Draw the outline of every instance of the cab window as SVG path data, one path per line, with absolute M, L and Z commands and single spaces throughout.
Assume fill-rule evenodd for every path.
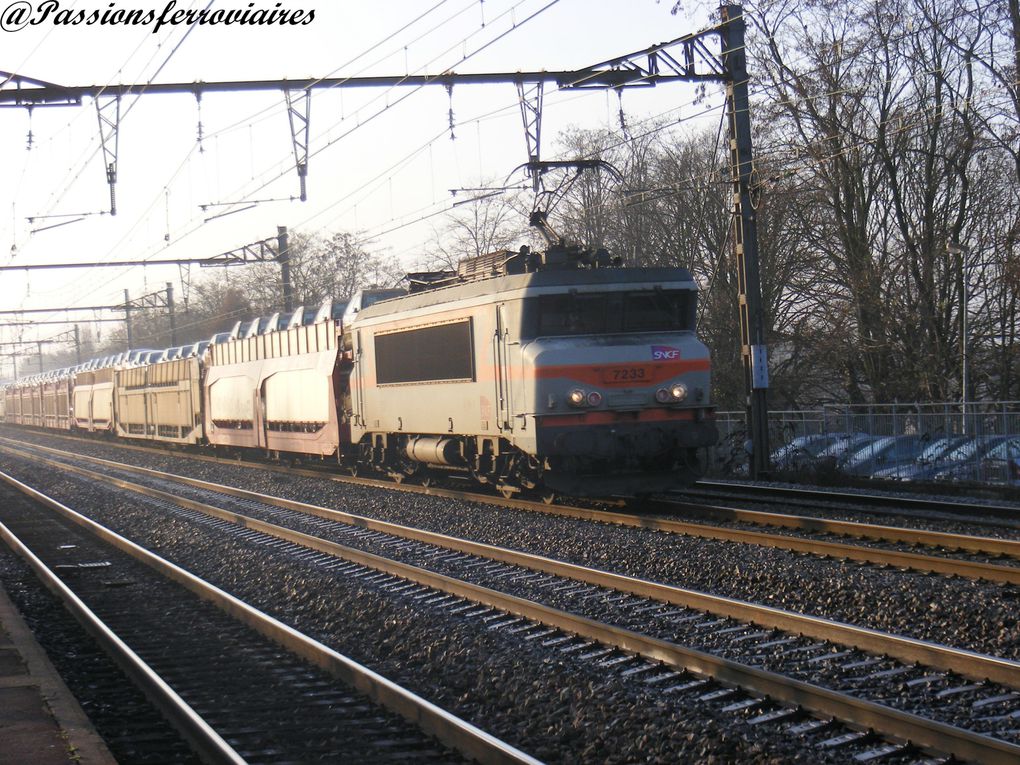
M 531 329 L 530 336 L 550 336 L 690 331 L 695 327 L 695 293 L 691 290 L 646 290 L 633 292 L 583 293 L 578 292 L 539 296 L 525 301 L 527 306 L 525 325 Z

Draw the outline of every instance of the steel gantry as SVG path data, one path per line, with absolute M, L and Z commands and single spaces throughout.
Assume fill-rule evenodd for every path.
M 158 258 L 135 260 L 80 261 L 57 263 L 21 264 L 0 266 L 0 272 L 107 267 L 151 266 L 172 265 L 197 265 L 201 267 L 225 267 L 275 261 L 279 260 L 279 245 L 274 249 L 274 239 L 268 238 L 208 257 L 180 258 Z
M 110 267 L 157 266 L 172 265 L 185 266 L 198 265 L 203 268 L 241 266 L 255 263 L 278 262 L 281 267 L 285 311 L 293 310 L 293 293 L 290 275 L 290 259 L 287 227 L 278 226 L 276 239 L 269 238 L 245 245 L 213 256 L 196 258 L 159 258 L 136 260 L 94 261 L 80 261 L 57 263 L 24 264 L 0 266 L 0 272 Z M 0 313 L 20 313 L 27 312 L 48 313 L 66 310 L 99 310 L 112 307 L 93 306 L 91 307 L 0 311 Z M 185 284 L 185 304 L 187 304 L 187 284 Z
M 105 120 L 98 99 L 118 99 L 129 95 L 190 94 L 199 99 L 207 93 L 273 91 L 284 93 L 302 201 L 306 199 L 309 152 L 308 139 L 310 91 L 338 88 L 442 86 L 449 91 L 455 86 L 507 83 L 517 85 L 529 159 L 526 167 L 537 192 L 541 186 L 541 125 L 544 85 L 553 85 L 562 90 L 649 87 L 672 82 L 719 82 L 726 86 L 726 110 L 729 136 L 734 238 L 738 276 L 741 343 L 747 393 L 748 424 L 752 451 L 752 476 L 766 475 L 769 467 L 767 416 L 768 369 L 760 285 L 755 209 L 752 203 L 753 160 L 744 38 L 745 24 L 741 5 L 720 5 L 720 22 L 712 27 L 577 70 L 461 74 L 450 71 L 437 74 L 178 83 L 149 83 L 95 86 L 61 86 L 16 74 L 0 73 L 0 107 L 80 106 L 86 96 L 97 101 L 101 127 L 107 126 L 113 154 L 104 150 L 113 208 L 116 176 L 116 134 L 120 121 Z
M 20 350 L 14 351 L 3 355 L 10 357 L 14 360 L 14 375 L 17 380 L 17 358 L 32 355 L 36 355 L 38 359 L 39 373 L 44 372 L 42 346 L 44 345 L 68 343 L 73 342 L 75 346 L 77 363 L 81 364 L 81 346 L 79 328 L 77 324 L 74 327 L 51 338 L 40 340 L 21 340 L 5 342 L 0 342 L 0 347 L 14 347 L 32 346 L 36 349 L 34 353 L 26 353 Z

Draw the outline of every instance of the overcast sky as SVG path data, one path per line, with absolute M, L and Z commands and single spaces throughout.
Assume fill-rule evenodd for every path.
M 451 101 L 444 88 L 316 91 L 312 98 L 308 201 L 271 201 L 208 221 L 217 214 L 298 194 L 298 185 L 284 100 L 280 93 L 206 94 L 199 105 L 191 95 L 153 95 L 123 99 L 121 111 L 116 217 L 108 216 L 109 201 L 94 103 L 87 98 L 83 106 L 0 110 L 3 162 L 0 177 L 0 265 L 209 256 L 275 235 L 278 224 L 306 232 L 361 231 L 374 238 L 378 250 L 396 256 L 410 267 L 443 217 L 424 218 L 451 205 L 450 190 L 502 179 L 528 158 L 513 85 L 455 87 Z M 268 79 L 349 75 L 575 69 L 695 31 L 707 24 L 715 4 L 684 3 L 685 12 L 672 16 L 673 0 L 413 0 L 309 2 L 302 0 L 254 0 L 252 9 L 315 12 L 312 22 L 295 26 L 166 26 L 54 24 L 56 12 L 156 9 L 157 15 L 168 3 L 137 0 L 49 0 L 49 18 L 19 31 L 0 31 L 0 69 L 63 85 Z M 0 273 L 0 309 L 107 304 L 158 289 L 178 276 L 176 267 Z M 557 93 L 547 87 L 542 158 L 561 158 L 555 136 L 567 127 L 617 127 L 619 104 L 615 92 Z M 662 113 L 687 118 L 705 108 L 691 105 L 694 90 L 684 85 L 670 85 L 624 93 L 622 106 L 630 125 Z M 50 338 L 65 328 L 47 325 L 23 330 L 24 339 Z M 211 9 L 246 9 L 253 3 L 216 0 Z M 718 109 L 702 120 L 686 121 L 681 128 L 719 123 Z M 176 8 L 204 8 L 209 0 L 179 1 Z M 447 116 L 451 105 L 458 124 L 450 141 Z M 2 328 L 0 336 L 9 340 L 16 330 Z M 45 6 L 33 0 L 36 19 Z

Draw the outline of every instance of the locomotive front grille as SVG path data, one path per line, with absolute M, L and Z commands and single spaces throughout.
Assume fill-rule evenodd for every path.
M 620 393 L 612 394 L 607 395 L 607 405 L 611 408 L 636 407 L 646 405 L 651 400 L 650 396 L 638 393 Z

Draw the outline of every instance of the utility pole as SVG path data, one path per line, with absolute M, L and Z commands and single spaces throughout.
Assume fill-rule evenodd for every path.
M 278 226 L 278 258 L 281 268 L 282 287 L 283 291 L 284 310 L 287 312 L 293 312 L 293 295 L 291 282 L 289 244 L 289 238 L 286 226 Z
M 177 339 L 175 321 L 173 290 L 173 286 L 172 282 L 166 282 L 166 298 L 171 334 L 171 346 L 177 346 Z
M 124 292 L 124 302 L 125 318 L 127 341 L 127 350 L 130 350 L 133 344 L 132 337 L 131 314 L 131 304 L 129 296 L 129 291 L 125 287 Z
M 45 340 L 0 342 L 1 347 L 14 346 L 20 348 L 27 346 L 35 345 L 39 369 L 39 374 L 44 371 L 44 362 L 42 350 L 42 346 L 59 342 L 66 342 L 66 340 L 55 338 Z M 19 350 L 3 356 L 9 356 L 14 360 L 15 376 L 17 380 L 17 364 L 16 360 L 18 356 L 28 356 L 30 352 L 26 350 Z M 60 337 L 66 336 L 70 332 L 64 332 Z
M 738 305 L 747 397 L 747 420 L 751 445 L 751 477 L 758 479 L 766 477 L 769 470 L 769 444 L 767 390 L 769 385 L 767 350 L 765 342 L 759 264 L 756 216 L 751 194 L 752 178 L 752 146 L 744 33 L 745 27 L 741 5 L 724 5 L 722 9 L 722 57 L 727 76 L 726 107 L 729 127 L 734 236 L 738 278 Z
M 79 325 L 75 323 L 74 328 L 74 339 L 76 354 L 76 364 L 82 364 L 80 338 Z

